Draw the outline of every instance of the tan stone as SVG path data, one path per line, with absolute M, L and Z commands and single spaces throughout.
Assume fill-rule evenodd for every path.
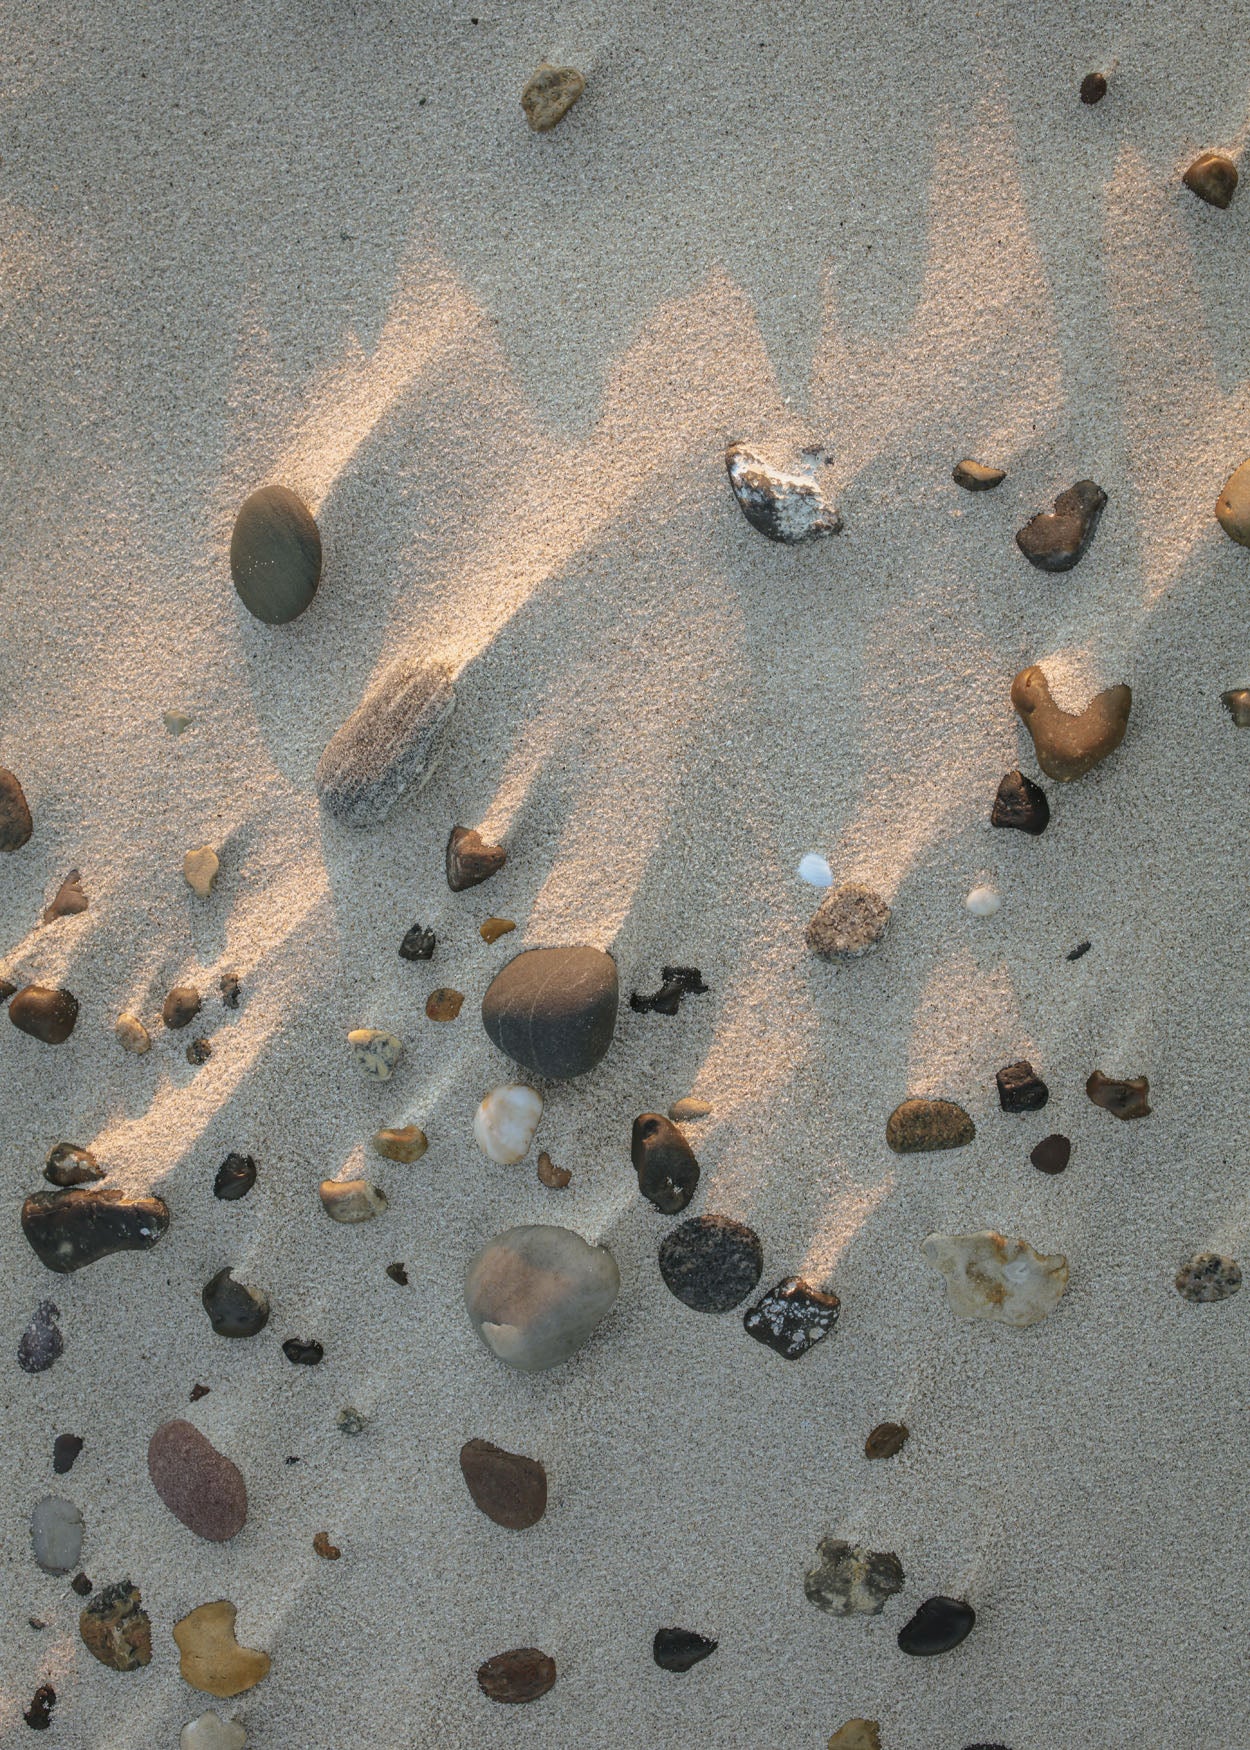
M 986 1230 L 967 1234 L 931 1234 L 921 1245 L 922 1256 L 945 1277 L 949 1305 L 957 1318 L 979 1317 L 1021 1328 L 1040 1322 L 1056 1307 L 1068 1283 L 1068 1263 L 1063 1255 L 1040 1255 L 1025 1240 Z
M 521 100 L 527 121 L 532 130 L 540 133 L 550 131 L 559 123 L 584 92 L 586 80 L 576 69 L 558 68 L 544 62 L 534 72 L 523 89 Z
M 321 1201 L 326 1213 L 337 1222 L 354 1224 L 373 1219 L 387 1208 L 387 1200 L 383 1192 L 365 1179 L 347 1181 L 329 1180 L 322 1182 L 319 1192 Z
M 175 1624 L 172 1632 L 181 1654 L 180 1671 L 184 1680 L 194 1688 L 227 1699 L 252 1688 L 269 1673 L 271 1662 L 267 1653 L 241 1646 L 235 1636 L 236 1607 L 225 1599 L 200 1605 Z
M 1250 460 L 1244 462 L 1230 475 L 1216 501 L 1215 514 L 1222 527 L 1232 540 L 1244 546 L 1250 546 Z
M 206 898 L 210 895 L 219 871 L 219 859 L 211 846 L 205 845 L 186 852 L 183 862 L 183 873 L 188 884 L 198 896 Z
M 134 1054 L 143 1054 L 151 1050 L 151 1040 L 147 1030 L 139 1019 L 129 1012 L 124 1012 L 118 1018 L 114 1027 L 115 1036 L 124 1049 Z
M 832 1734 L 828 1744 L 828 1750 L 881 1750 L 879 1722 L 863 1719 L 852 1719 Z
M 373 1138 L 373 1145 L 376 1152 L 384 1158 L 401 1163 L 411 1163 L 421 1158 L 428 1149 L 428 1138 L 415 1124 L 401 1128 L 384 1128 L 377 1131 Z
M 1128 685 L 1119 684 L 1098 693 L 1080 713 L 1068 713 L 1053 702 L 1045 675 L 1039 666 L 1034 665 L 1018 673 L 1011 686 L 1011 701 L 1030 735 L 1042 770 L 1057 781 L 1068 782 L 1079 778 L 1110 755 L 1123 741 L 1130 714 L 1132 695 Z

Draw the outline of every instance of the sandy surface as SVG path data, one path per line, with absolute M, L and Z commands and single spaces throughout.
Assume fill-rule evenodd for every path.
M 846 7 L 378 5 L 18 7 L 0 27 L 1 760 L 24 781 L 37 831 L 0 869 L 0 972 L 68 984 L 83 1004 L 73 1041 L 53 1051 L 3 1025 L 3 1490 L 0 1738 L 27 1742 L 20 1712 L 41 1680 L 60 1694 L 50 1746 L 154 1750 L 211 1702 L 181 1683 L 171 1624 L 199 1602 L 227 1596 L 273 1673 L 235 1706 L 258 1750 L 378 1745 L 550 1750 L 817 1750 L 848 1716 L 880 1718 L 886 1750 L 1219 1748 L 1241 1742 L 1247 1704 L 1245 1435 L 1249 1298 L 1194 1308 L 1170 1284 L 1191 1251 L 1244 1252 L 1247 760 L 1218 693 L 1250 678 L 1248 566 L 1210 514 L 1221 481 L 1250 448 L 1245 190 L 1221 215 L 1178 185 L 1198 149 L 1241 149 L 1246 6 Z M 664 960 L 699 965 L 713 990 L 671 1020 L 625 1012 L 604 1065 L 551 1093 L 538 1142 L 575 1175 L 563 1194 L 476 1152 L 472 1109 L 508 1071 L 477 1022 L 481 991 L 516 946 L 573 940 L 612 948 L 626 989 L 654 989 Z M 655 1263 L 667 1222 L 638 1196 L 627 1154 L 632 1117 L 692 1091 L 715 1108 L 691 1133 L 705 1173 L 696 1205 L 755 1225 L 769 1283 L 802 1270 L 843 1297 L 835 1335 L 796 1365 L 670 1296 Z M 548 1219 L 612 1244 L 624 1278 L 618 1310 L 570 1365 L 534 1379 L 508 1372 L 475 1341 L 459 1300 L 463 1262 L 494 1231 Z M 456 732 L 439 776 L 372 834 L 324 823 L 310 785 L 318 753 L 385 659 L 416 649 L 460 670 Z M 1078 786 L 1051 789 L 1054 823 L 1040 841 L 987 826 L 998 777 L 1030 753 L 1007 702 L 1012 674 L 1038 659 L 1065 704 L 1123 678 L 1136 698 L 1124 748 Z M 165 1196 L 173 1223 L 159 1249 L 53 1279 L 21 1239 L 17 1208 L 58 1139 L 91 1144 L 119 1184 Z M 1072 1287 L 1049 1321 L 1026 1332 L 955 1321 L 917 1249 L 929 1231 L 987 1225 L 1069 1256 Z M 266 480 L 284 480 L 317 509 L 327 564 L 313 609 L 281 631 L 247 618 L 225 564 L 234 509 Z M 81 1505 L 90 1579 L 139 1583 L 155 1632 L 152 1665 L 121 1676 L 85 1654 L 74 1593 L 30 1560 L 29 1508 L 50 1491 Z M 792 465 L 817 445 L 848 532 L 809 551 L 770 547 L 734 508 L 721 456 L 739 436 Z M 202 1545 L 161 1507 L 145 1473 L 148 1434 L 186 1414 L 245 1470 L 251 1519 L 229 1546 Z M 896 919 L 883 952 L 844 971 L 810 959 L 801 936 L 815 897 L 793 874 L 809 848 L 889 895 Z M 898 1552 L 908 1582 L 879 1619 L 836 1621 L 805 1602 L 801 1578 L 825 1532 Z M 456 1461 L 471 1434 L 541 1457 L 552 1481 L 545 1521 L 514 1535 L 472 1509 Z M 1092 551 L 1072 575 L 1044 578 L 1014 550 L 1014 530 L 1085 474 L 1111 496 Z M 884 1147 L 885 1118 L 907 1092 L 961 1100 L 979 1131 L 961 1154 L 900 1159 Z M 901 1656 L 895 1631 L 929 1593 L 966 1594 L 980 1619 L 961 1650 L 935 1662 Z M 270 1329 L 239 1345 L 212 1336 L 198 1290 L 225 1263 L 272 1297 Z M 478 1662 L 527 1643 L 555 1656 L 557 1688 L 528 1709 L 481 1697 Z M 588 93 L 556 135 L 527 132 L 518 91 L 542 57 L 582 68 Z M 507 842 L 508 868 L 485 888 L 449 894 L 441 854 L 454 821 Z M 343 1168 L 366 1168 L 391 1198 L 387 1215 L 358 1229 L 327 1221 L 315 1188 Z M 201 984 L 214 1056 L 195 1072 L 156 1017 L 172 982 Z M 1123 1126 L 1084 1099 L 1089 1070 L 1150 1077 L 1155 1115 Z M 44 1295 L 61 1306 L 65 1356 L 38 1378 L 17 1371 L 16 1338 Z M 401 1033 L 406 1063 L 384 1088 L 359 1080 L 344 1035 L 361 1023 Z M 1024 1120 L 998 1112 L 993 1071 L 1024 1055 L 1049 1079 L 1050 1108 Z M 719 1652 L 684 1678 L 653 1666 L 652 1632 L 673 1623 L 719 1638 Z M 374 1126 L 413 1121 L 432 1137 L 418 1165 L 366 1161 Z M 182 852 L 208 839 L 223 857 L 216 896 L 198 903 L 181 879 Z M 220 1204 L 211 1178 L 230 1148 L 258 1159 L 254 1194 Z M 1010 470 L 999 492 L 973 499 L 948 478 L 965 453 Z M 41 908 L 77 865 L 91 910 L 42 929 Z M 901 1457 L 868 1465 L 862 1440 L 882 1417 L 913 1428 Z M 1037 1174 L 1027 1150 L 1054 1128 L 1075 1139 L 1066 1176 Z M 128 1058 L 111 1035 L 122 1007 L 153 1025 L 152 1054 Z M 414 967 L 395 952 L 414 918 L 438 929 L 438 958 Z M 87 1443 L 69 1478 L 52 1476 L 51 1439 L 71 1429 Z M 1002 890 L 1001 914 L 973 923 L 962 899 L 982 879 Z M 434 984 L 468 993 L 455 1025 L 424 1018 Z M 1107 101 L 1083 109 L 1075 88 L 1091 67 L 1112 68 Z M 320 1368 L 291 1367 L 281 1340 L 322 1340 Z M 517 919 L 517 933 L 488 948 L 476 928 L 490 912 Z M 228 965 L 244 977 L 237 1015 L 214 994 Z M 369 1418 L 357 1439 L 334 1427 L 346 1404 Z

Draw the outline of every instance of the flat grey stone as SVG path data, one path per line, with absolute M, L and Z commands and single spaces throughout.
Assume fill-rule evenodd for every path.
M 39 1500 L 32 1512 L 30 1524 L 33 1553 L 38 1566 L 48 1574 L 65 1574 L 79 1566 L 84 1533 L 84 1524 L 81 1513 L 75 1504 L 63 1498 L 51 1496 Z
M 591 1245 L 575 1232 L 560 1226 L 526 1225 L 511 1228 L 488 1243 L 470 1261 L 465 1276 L 465 1300 L 471 1323 L 486 1346 L 508 1365 L 526 1372 L 544 1371 L 565 1361 L 582 1346 L 616 1301 L 620 1284 L 619 1269 L 608 1247 Z
M 601 1060 L 611 1043 L 619 1005 L 619 983 L 616 963 L 609 953 L 587 946 L 524 950 L 507 963 L 488 987 L 482 1002 L 482 1022 L 489 1037 L 500 1050 L 536 1075 L 559 1080 L 585 1073 Z

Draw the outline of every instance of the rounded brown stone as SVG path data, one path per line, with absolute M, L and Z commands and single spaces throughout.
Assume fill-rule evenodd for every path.
M 1186 187 L 1206 203 L 1220 209 L 1226 209 L 1231 201 L 1239 180 L 1236 164 L 1226 156 L 1211 151 L 1200 155 L 1184 173 L 1183 180 Z
M 1118 684 L 1097 694 L 1080 713 L 1069 713 L 1054 703 L 1046 678 L 1040 666 L 1034 665 L 1017 674 L 1011 686 L 1011 701 L 1030 735 L 1043 773 L 1063 783 L 1076 780 L 1109 756 L 1124 740 L 1133 698 L 1129 686 Z
M 510 1529 L 525 1529 L 537 1523 L 544 1516 L 547 1500 L 547 1479 L 545 1469 L 539 1461 L 513 1453 L 480 1438 L 473 1438 L 464 1444 L 460 1452 L 460 1466 L 474 1504 L 495 1523 Z
M 521 101 L 527 122 L 532 130 L 541 133 L 551 131 L 563 118 L 585 90 L 585 79 L 578 70 L 566 67 L 556 67 L 544 62 L 533 73 L 523 89 Z
M 166 1506 L 189 1530 L 209 1541 L 227 1541 L 241 1530 L 247 1519 L 247 1493 L 244 1479 L 236 1464 L 217 1451 L 200 1431 L 185 1420 L 172 1420 L 156 1430 L 148 1445 L 148 1469 L 155 1489 Z
M 51 1046 L 67 1041 L 75 1027 L 79 1006 L 75 997 L 67 990 L 28 984 L 13 997 L 8 1012 L 13 1024 L 30 1036 Z
M 179 1029 L 188 1025 L 200 1011 L 201 1005 L 200 992 L 193 986 L 175 986 L 169 991 L 162 1008 L 162 1018 L 166 1028 Z
M 1096 1069 L 1087 1079 L 1086 1092 L 1091 1102 L 1125 1121 L 1141 1118 L 1150 1114 L 1152 1109 L 1149 1103 L 1149 1083 L 1146 1077 L 1118 1079 L 1108 1077 Z
M 941 1151 L 965 1146 L 975 1138 L 975 1127 L 972 1119 L 962 1107 L 948 1100 L 912 1098 L 901 1103 L 890 1116 L 886 1128 L 886 1144 L 896 1153 Z
M 882 1422 L 872 1429 L 866 1440 L 864 1449 L 865 1457 L 871 1460 L 885 1459 L 896 1455 L 902 1448 L 909 1437 L 909 1430 L 904 1423 Z
M 80 1613 L 80 1635 L 87 1648 L 98 1661 L 118 1671 L 131 1671 L 147 1665 L 151 1658 L 151 1628 L 149 1616 L 141 1607 L 140 1590 L 128 1580 L 104 1588 Z
M 27 843 L 33 831 L 33 820 L 21 785 L 14 773 L 0 766 L 0 852 L 14 852 Z
M 458 1016 L 464 1001 L 464 994 L 450 987 L 440 987 L 429 994 L 426 1004 L 426 1013 L 428 1018 L 437 1022 L 453 1022 Z
M 519 1648 L 497 1655 L 486 1661 L 477 1669 L 478 1685 L 488 1697 L 499 1702 L 523 1703 L 538 1699 L 552 1688 L 556 1679 L 556 1663 L 547 1655 L 537 1648 Z
M 1062 1134 L 1056 1133 L 1046 1137 L 1034 1147 L 1030 1154 L 1030 1160 L 1037 1169 L 1050 1175 L 1056 1175 L 1065 1171 L 1070 1159 L 1072 1146 L 1070 1140 Z

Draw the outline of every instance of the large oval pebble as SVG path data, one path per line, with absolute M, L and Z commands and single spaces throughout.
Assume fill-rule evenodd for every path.
M 610 954 L 588 945 L 524 950 L 507 963 L 488 987 L 482 1002 L 482 1022 L 489 1037 L 499 1049 L 537 1075 L 563 1080 L 587 1072 L 601 1060 L 611 1043 L 620 998 L 617 964 Z
M 148 1450 L 148 1470 L 159 1497 L 174 1515 L 196 1535 L 211 1541 L 224 1541 L 236 1535 L 247 1520 L 247 1492 L 243 1477 L 236 1464 L 217 1451 L 204 1435 L 189 1422 L 179 1419 L 162 1424 L 151 1437 Z
M 241 506 L 234 525 L 230 549 L 230 564 L 234 587 L 251 615 L 268 624 L 286 624 L 300 615 L 311 603 L 320 578 L 322 559 L 321 538 L 314 518 L 296 494 L 282 485 L 269 485 L 251 494 Z

